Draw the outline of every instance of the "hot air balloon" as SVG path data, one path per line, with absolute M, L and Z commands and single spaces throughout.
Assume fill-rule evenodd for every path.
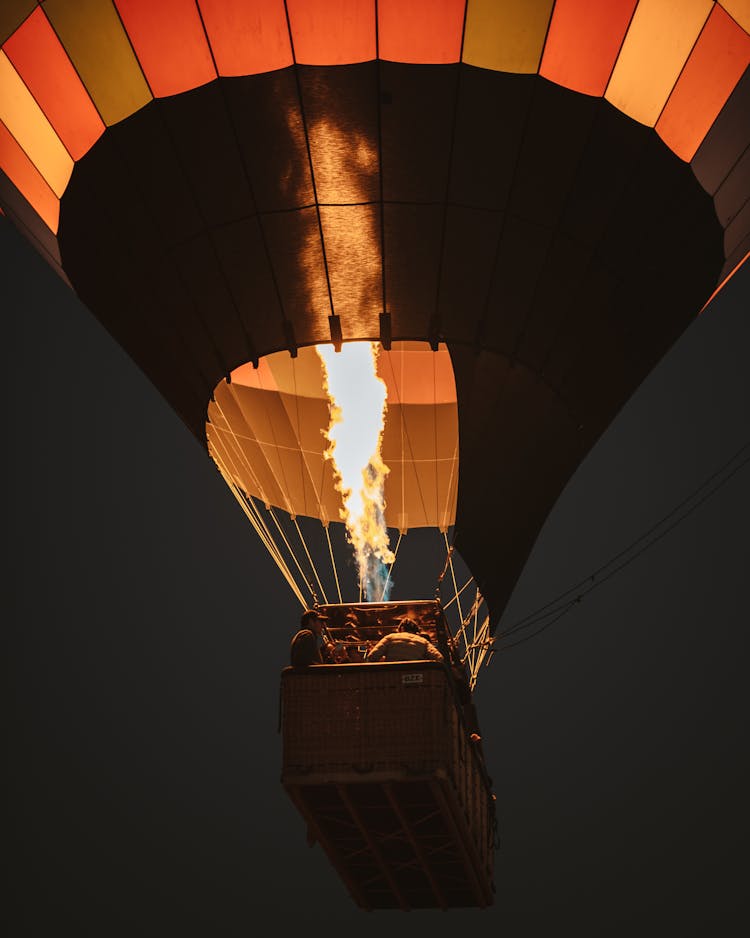
M 76 4 L 16 0 L 0 13 L 0 207 L 128 353 L 209 453 L 302 604 L 353 601 L 342 593 L 340 497 L 321 433 L 330 411 L 315 347 L 376 342 L 389 402 L 383 441 L 386 521 L 397 538 L 427 527 L 446 543 L 446 567 L 439 582 L 453 580 L 457 626 L 471 687 L 491 652 L 493 634 L 540 529 L 576 468 L 638 386 L 749 254 L 748 176 L 750 21 L 741 0 L 624 0 L 600 5 L 583 0 L 370 2 L 322 0 L 200 1 L 89 0 Z M 453 562 L 460 558 L 472 579 L 462 607 Z

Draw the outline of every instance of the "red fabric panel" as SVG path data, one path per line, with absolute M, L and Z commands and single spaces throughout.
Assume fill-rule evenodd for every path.
M 8 40 L 3 49 L 74 160 L 81 158 L 102 134 L 104 125 L 78 75 L 42 9 L 38 7 Z
M 136 54 L 154 96 L 163 97 L 186 91 L 213 80 L 216 74 L 202 23 L 194 0 L 115 0 L 116 6 L 127 31 Z
M 286 67 L 292 64 L 291 46 L 283 0 L 256 0 L 250 5 L 247 0 L 199 0 L 199 5 L 219 74 L 223 76 L 237 76 L 262 73 Z
M 376 56 L 375 27 L 375 5 L 373 0 L 287 0 L 287 4 L 296 60 L 299 64 L 320 65 L 341 65 L 373 60 Z
M 466 0 L 413 0 L 408 4 L 400 0 L 379 0 L 378 12 L 379 58 L 390 61 L 407 63 L 430 64 L 454 63 L 460 61 L 465 8 Z
M 560 85 L 585 94 L 600 96 L 604 94 L 632 16 L 637 0 L 607 0 L 606 4 L 599 0 L 556 0 L 539 72 L 543 76 Z
M 750 62 L 750 38 L 738 24 L 717 4 L 710 15 L 694 48 L 656 125 L 656 131 L 670 148 L 684 160 L 690 161 L 725 103 Z

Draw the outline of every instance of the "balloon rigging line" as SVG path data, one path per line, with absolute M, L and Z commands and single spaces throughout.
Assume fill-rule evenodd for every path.
M 328 599 L 324 587 L 323 587 L 316 568 L 309 551 L 305 540 L 296 517 L 294 517 L 293 521 L 304 550 L 316 581 L 323 597 L 324 602 L 328 604 Z
M 257 513 L 257 508 L 249 496 L 245 495 L 230 478 L 224 467 L 217 462 L 221 473 L 230 490 L 234 495 L 238 503 L 273 559 L 295 595 L 303 607 L 306 605 L 303 596 L 286 563 L 262 520 Z
M 460 619 L 463 624 L 463 619 L 464 619 L 459 596 L 457 582 L 452 557 L 452 548 L 449 546 L 447 534 L 444 530 L 443 535 L 447 553 L 447 561 L 450 569 L 456 601 Z
M 457 481 L 456 470 L 458 459 L 458 438 L 454 447 L 454 452 L 451 461 L 451 466 L 447 489 L 446 496 L 442 527 L 446 530 L 450 524 L 449 518 L 451 517 L 449 510 L 452 499 L 454 480 Z M 437 448 L 436 450 L 436 462 L 437 460 Z
M 219 427 L 215 424 L 211 424 L 215 431 L 214 435 L 216 439 L 211 441 L 211 446 L 214 451 L 220 446 L 224 454 L 224 458 L 230 462 L 236 476 L 240 475 L 236 460 L 226 441 L 227 430 L 229 438 L 242 464 L 250 476 L 262 500 L 268 504 L 269 500 L 261 484 L 248 460 L 232 426 L 226 418 L 220 404 L 216 400 L 216 405 L 220 415 L 227 425 L 227 429 Z
M 607 581 L 631 563 L 675 528 L 715 493 L 750 461 L 750 455 L 744 459 L 730 471 L 727 470 L 750 445 L 748 441 L 735 454 L 691 493 L 643 534 L 587 577 L 522 619 L 496 637 L 502 639 L 538 624 L 548 618 L 554 616 L 533 633 L 502 647 L 502 652 L 529 640 L 544 631 L 579 604 L 587 594 Z M 664 529 L 648 540 L 658 529 L 676 516 L 675 520 Z M 710 490 L 705 491 L 722 473 L 726 473 Z M 560 606 L 559 602 L 574 593 L 574 597 Z M 627 556 L 639 544 L 644 545 L 631 556 Z M 696 502 L 697 496 L 706 491 Z M 684 508 L 683 514 L 677 514 Z M 616 563 L 623 558 L 621 563 Z
M 393 567 L 395 564 L 401 542 L 404 533 L 400 531 L 393 558 L 389 566 L 387 575 L 381 597 L 381 601 L 385 601 L 384 600 L 390 579 Z
M 334 576 L 339 602 L 339 603 L 343 603 L 337 569 L 329 533 L 329 526 L 327 523 L 324 527 Z
M 303 581 L 307 587 L 313 599 L 314 599 L 314 592 L 311 587 L 289 542 L 277 518 L 272 506 L 268 506 L 268 511 L 272 518 L 298 570 Z
M 444 610 L 446 610 L 456 601 L 458 595 L 459 597 L 466 589 L 470 585 L 474 582 L 474 577 L 471 575 L 464 585 L 459 589 L 457 594 L 452 597 L 443 607 Z
M 285 578 L 304 607 L 306 604 L 281 551 L 251 497 L 244 494 L 240 503 L 248 518 Z M 235 449 L 239 454 L 251 477 L 258 490 L 263 494 L 263 489 L 247 459 L 231 424 L 226 418 L 218 400 L 217 407 L 222 418 L 230 429 L 230 436 Z M 269 511 L 299 571 L 303 581 L 310 587 L 293 551 L 270 506 L 270 502 L 264 497 Z M 222 474 L 234 492 L 234 483 L 229 482 L 229 474 L 223 469 Z M 226 444 L 221 434 L 218 434 L 223 446 L 226 450 Z M 278 481 L 272 467 L 268 463 L 278 486 Z M 234 388 L 230 387 L 230 393 L 235 397 Z M 218 451 L 215 455 L 218 465 Z M 232 454 L 226 453 L 230 458 Z
M 224 465 L 216 461 L 226 483 L 235 496 L 242 509 L 266 548 L 302 605 L 306 605 L 303 596 L 286 563 L 280 550 L 252 498 L 241 491 L 231 478 Z

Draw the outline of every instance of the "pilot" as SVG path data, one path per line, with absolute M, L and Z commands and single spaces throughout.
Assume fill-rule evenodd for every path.
M 419 625 L 413 618 L 403 618 L 397 631 L 386 634 L 369 650 L 365 660 L 374 662 L 379 661 L 397 661 L 428 660 L 445 661 L 442 653 L 425 637 L 419 633 Z

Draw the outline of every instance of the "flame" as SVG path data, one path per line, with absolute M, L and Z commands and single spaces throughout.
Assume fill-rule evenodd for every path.
M 330 422 L 323 434 L 330 443 L 324 456 L 333 462 L 336 488 L 342 493 L 343 506 L 340 515 L 346 526 L 348 539 L 354 550 L 359 572 L 360 588 L 368 602 L 387 600 L 386 592 L 391 584 L 387 566 L 393 563 L 394 555 L 390 549 L 385 514 L 384 481 L 389 471 L 381 456 L 381 447 L 387 409 L 387 394 L 385 382 L 377 375 L 378 343 L 347 343 L 338 354 L 329 346 L 315 346 L 323 367 L 324 388 L 329 398 Z

